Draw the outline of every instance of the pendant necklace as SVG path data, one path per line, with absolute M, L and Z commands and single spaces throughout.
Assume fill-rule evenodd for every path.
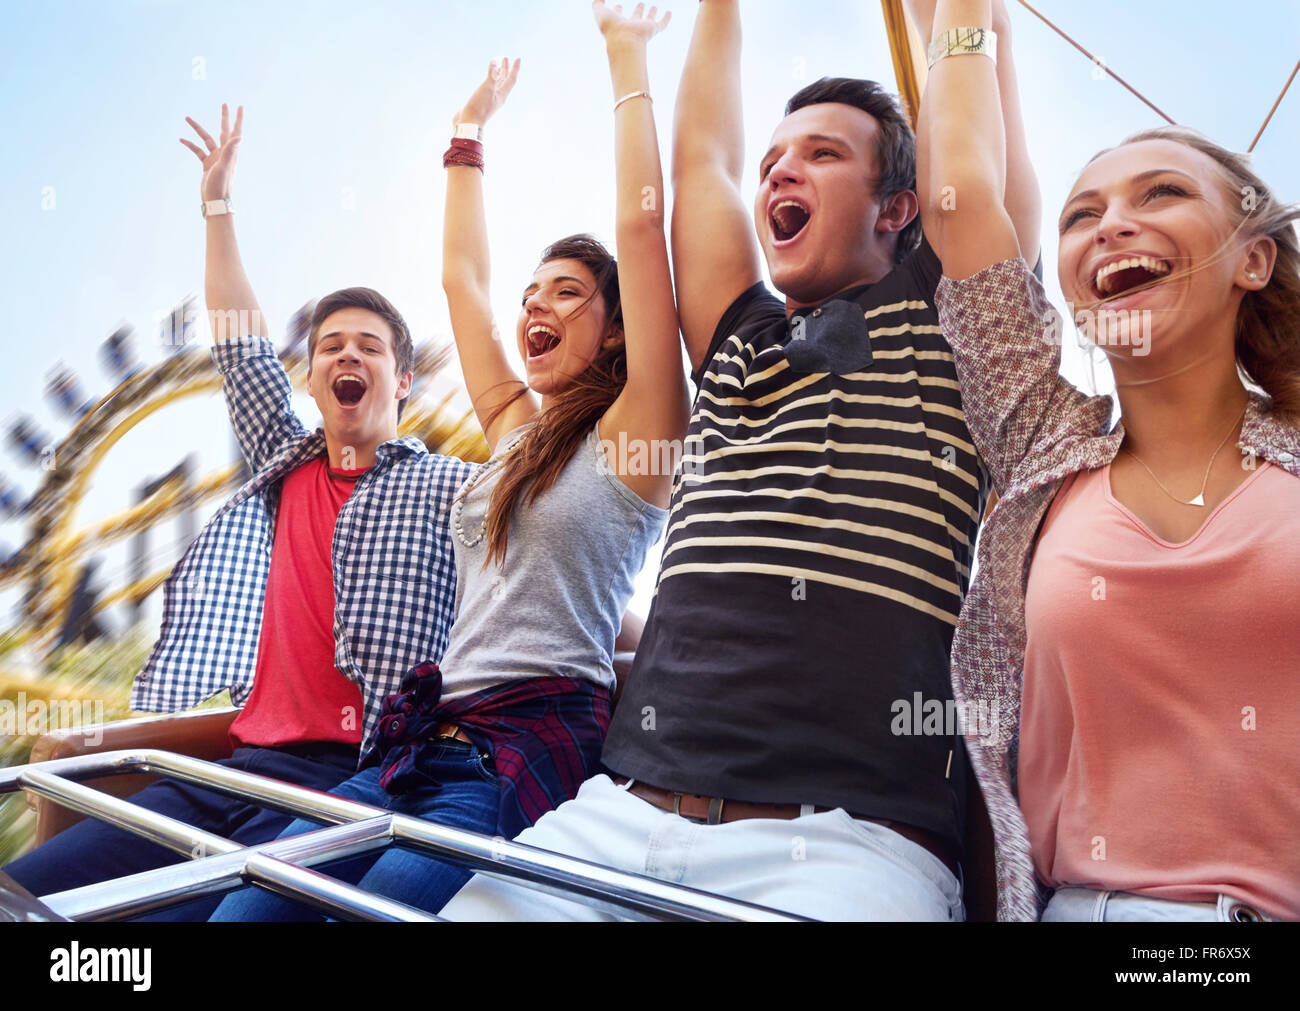
M 1147 464 L 1138 457 L 1132 450 L 1125 447 L 1124 451 L 1134 458 L 1149 474 L 1162 491 L 1172 499 L 1180 504 L 1199 507 L 1205 507 L 1204 494 L 1207 486 L 1209 477 L 1214 461 L 1232 433 L 1244 418 L 1247 409 L 1243 408 L 1242 414 L 1236 419 L 1215 450 L 1204 473 L 1200 489 L 1197 495 L 1190 500 L 1183 500 L 1174 495 L 1159 479 Z

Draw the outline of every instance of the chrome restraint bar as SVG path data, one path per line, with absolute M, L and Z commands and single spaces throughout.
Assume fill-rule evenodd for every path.
M 476 871 L 559 896 L 616 907 L 621 915 L 636 918 L 706 921 L 793 921 L 799 917 L 470 831 L 448 827 L 196 759 L 154 749 L 130 749 L 0 769 L 0 794 L 25 789 L 158 843 L 188 858 L 185 862 L 40 898 L 54 911 L 73 920 L 121 919 L 253 883 L 346 919 L 425 920 L 437 918 L 306 869 L 393 844 L 464 864 Z M 189 782 L 335 827 L 246 847 L 74 782 L 79 779 L 131 772 L 153 773 Z

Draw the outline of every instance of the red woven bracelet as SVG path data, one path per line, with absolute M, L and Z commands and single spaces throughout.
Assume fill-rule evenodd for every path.
M 463 138 L 453 138 L 450 146 L 443 158 L 444 169 L 455 165 L 479 168 L 481 172 L 484 167 L 483 144 L 479 141 Z

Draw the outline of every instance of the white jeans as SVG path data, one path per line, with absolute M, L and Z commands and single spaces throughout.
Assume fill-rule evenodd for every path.
M 543 817 L 515 841 L 626 871 L 819 920 L 903 920 L 960 921 L 965 917 L 957 881 L 941 861 L 923 847 L 876 823 L 854 820 L 843 809 L 791 819 L 750 819 L 710 826 L 662 811 L 601 775 L 585 782 L 576 797 Z M 589 901 L 557 898 L 511 882 L 477 875 L 445 906 L 440 915 L 452 921 L 513 920 L 571 920 L 610 921 L 622 918 L 618 908 Z
M 1267 920 L 1272 919 L 1253 907 L 1227 895 L 1220 895 L 1216 901 L 1195 902 L 1163 899 L 1125 892 L 1102 891 L 1068 885 L 1055 891 L 1041 918 L 1041 922 L 1158 922 L 1162 921 L 1197 922 L 1226 922 L 1242 920 Z

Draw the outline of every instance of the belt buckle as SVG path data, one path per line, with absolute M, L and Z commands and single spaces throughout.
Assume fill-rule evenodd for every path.
M 725 802 L 725 798 L 711 797 L 708 800 L 708 811 L 706 819 L 693 818 L 689 819 L 698 822 L 703 820 L 705 824 L 715 826 L 722 823 L 722 815 Z M 682 814 L 680 808 L 683 795 L 681 792 L 673 792 L 673 814 L 678 817 L 689 817 Z

